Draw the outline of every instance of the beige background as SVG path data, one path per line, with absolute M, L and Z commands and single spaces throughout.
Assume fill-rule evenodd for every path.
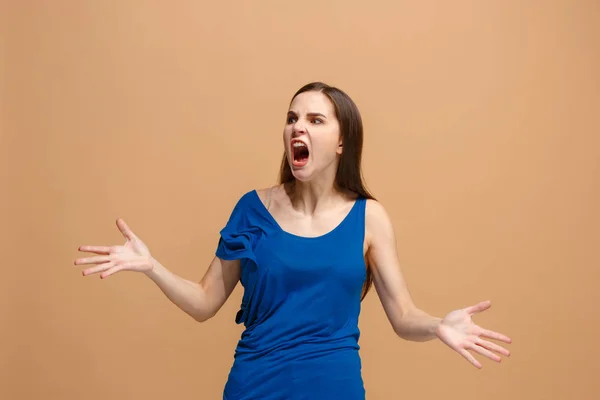
M 343 88 L 356 100 L 365 121 L 364 171 L 370 189 L 387 208 L 395 224 L 402 266 L 417 305 L 438 316 L 488 298 L 495 305 L 475 322 L 513 336 L 512 357 L 499 365 L 482 358 L 485 367 L 479 371 L 439 342 L 411 343 L 395 338 L 374 290 L 364 302 L 360 323 L 363 369 L 368 399 L 596 399 L 598 395 L 600 239 L 600 3 L 596 1 L 302 1 L 174 2 L 152 1 L 6 1 L 2 3 L 1 192 L 0 399 L 219 399 L 242 327 L 233 323 L 242 293 L 240 285 L 215 319 L 200 325 L 173 306 L 155 286 L 141 275 L 122 273 L 103 281 L 96 276 L 83 278 L 72 262 L 80 244 L 117 244 L 123 242 L 113 221 L 121 215 L 163 264 L 186 278 L 200 280 L 214 253 L 219 233 L 237 199 L 246 191 L 275 183 L 282 150 L 281 134 L 290 97 L 303 84 L 318 79 Z

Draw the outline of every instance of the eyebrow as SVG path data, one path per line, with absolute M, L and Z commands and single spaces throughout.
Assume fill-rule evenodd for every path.
M 307 113 L 307 116 L 313 117 L 320 116 L 326 119 L 328 118 L 324 115 L 324 114 L 316 112 L 310 112 L 312 113 Z M 297 116 L 297 113 L 293 111 L 289 111 L 288 114 L 288 115 L 292 115 Z

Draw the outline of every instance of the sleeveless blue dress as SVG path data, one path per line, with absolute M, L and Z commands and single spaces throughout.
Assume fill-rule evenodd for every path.
M 366 277 L 366 268 L 363 252 L 366 198 L 358 198 L 343 221 L 331 231 L 319 237 L 297 236 L 282 229 L 254 190 L 244 194 L 236 204 L 225 227 L 221 231 L 215 256 L 225 260 L 241 259 L 241 280 L 244 290 L 241 307 L 236 316 L 236 322 L 245 326 L 235 351 L 234 359 L 223 394 L 223 400 L 330 400 L 334 399 L 365 400 L 358 343 L 360 334 L 358 326 L 362 288 Z

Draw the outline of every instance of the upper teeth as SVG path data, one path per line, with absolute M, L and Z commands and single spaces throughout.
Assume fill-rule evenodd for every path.
M 306 145 L 302 142 L 294 142 L 293 145 L 293 147 L 306 147 Z

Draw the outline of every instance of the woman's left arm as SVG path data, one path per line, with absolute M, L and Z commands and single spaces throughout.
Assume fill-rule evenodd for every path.
M 413 341 L 426 341 L 438 338 L 478 368 L 483 367 L 468 351 L 469 349 L 500 363 L 501 358 L 497 353 L 508 357 L 511 353 L 502 347 L 485 339 L 495 339 L 511 344 L 511 339 L 502 334 L 484 329 L 473 323 L 472 316 L 489 308 L 491 304 L 488 300 L 466 308 L 453 311 L 443 318 L 432 316 L 415 306 L 407 287 L 400 267 L 394 231 L 390 218 L 382 205 L 374 200 L 368 200 L 366 211 L 367 258 L 373 273 L 374 284 L 386 314 L 396 334 L 402 338 Z

